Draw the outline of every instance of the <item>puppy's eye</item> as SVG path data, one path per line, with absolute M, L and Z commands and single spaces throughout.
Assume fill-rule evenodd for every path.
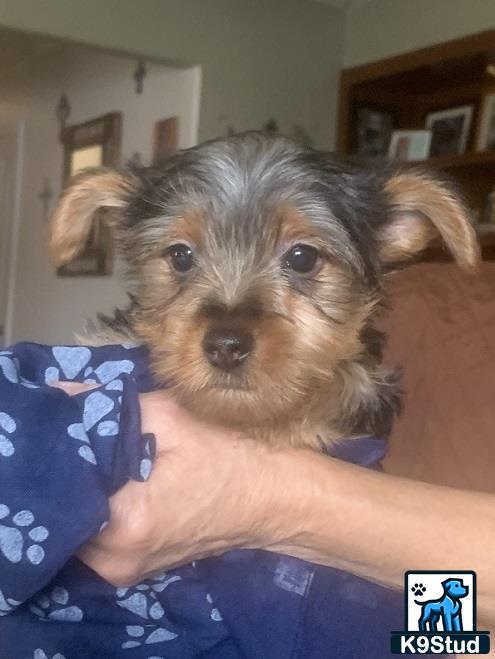
M 177 244 L 171 246 L 166 252 L 174 269 L 180 272 L 186 272 L 191 269 L 194 263 L 194 255 L 192 250 L 187 244 Z
M 284 266 L 298 273 L 303 274 L 311 272 L 314 268 L 317 262 L 319 255 L 317 249 L 312 246 L 299 244 L 291 248 L 284 256 Z

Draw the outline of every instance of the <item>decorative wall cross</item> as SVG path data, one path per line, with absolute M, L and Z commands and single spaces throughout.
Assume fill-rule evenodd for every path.
M 143 87 L 144 79 L 148 72 L 145 65 L 144 61 L 140 60 L 137 65 L 136 69 L 133 76 L 136 84 L 136 88 L 135 90 L 136 94 L 141 94 L 143 91 Z
M 50 202 L 52 198 L 54 193 L 50 185 L 50 182 L 48 178 L 44 178 L 44 185 L 37 197 L 42 201 L 43 205 L 43 210 L 42 219 L 45 223 L 48 219 L 48 216 L 50 208 Z
M 63 143 L 64 141 L 66 124 L 69 117 L 71 113 L 71 107 L 70 103 L 66 94 L 62 94 L 60 98 L 57 106 L 56 111 L 57 118 L 59 122 L 59 140 Z

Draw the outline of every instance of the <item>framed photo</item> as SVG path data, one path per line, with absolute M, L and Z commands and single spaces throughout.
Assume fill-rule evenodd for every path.
M 355 132 L 355 151 L 358 156 L 369 159 L 375 159 L 384 158 L 387 156 L 392 130 L 392 117 L 389 113 L 374 109 L 362 108 L 357 111 L 357 120 Z
M 116 167 L 120 161 L 122 115 L 120 112 L 113 112 L 84 123 L 66 127 L 63 132 L 64 160 L 63 181 L 64 185 L 77 173 L 86 169 L 103 166 Z M 84 276 L 107 275 L 112 274 L 113 256 L 112 243 L 109 229 L 103 223 L 100 217 L 96 217 L 87 243 L 82 252 L 71 261 L 57 269 L 58 276 Z
M 482 151 L 486 150 L 495 149 L 495 92 L 492 92 L 485 95 L 483 98 L 480 111 L 480 117 L 478 127 L 477 143 L 476 147 L 478 151 Z
M 179 134 L 179 117 L 174 116 L 156 122 L 154 127 L 153 150 L 153 165 L 159 165 L 167 160 L 178 150 Z
M 404 161 L 419 161 L 424 160 L 429 156 L 432 134 L 432 130 L 397 130 L 392 133 L 389 150 L 389 158 Z
M 430 157 L 461 154 L 465 152 L 472 120 L 473 106 L 467 105 L 428 114 L 426 121 L 426 127 L 432 131 L 432 135 L 430 151 Z

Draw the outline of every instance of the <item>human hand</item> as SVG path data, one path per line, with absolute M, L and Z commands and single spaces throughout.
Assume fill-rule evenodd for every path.
M 143 433 L 153 433 L 157 441 L 157 454 L 150 478 L 145 483 L 130 481 L 110 499 L 111 519 L 109 525 L 80 550 L 79 557 L 106 580 L 116 585 L 130 585 L 155 572 L 207 556 L 217 555 L 233 548 L 262 546 L 270 499 L 269 482 L 266 472 L 267 461 L 274 451 L 235 432 L 204 423 L 194 418 L 172 401 L 165 391 L 140 395 Z M 71 394 L 81 390 L 72 388 Z
M 305 481 L 303 455 L 311 452 L 293 449 L 276 449 L 243 436 L 237 432 L 200 421 L 178 406 L 164 390 L 140 395 L 142 432 L 155 434 L 157 453 L 150 478 L 145 482 L 130 481 L 110 499 L 111 520 L 108 526 L 81 549 L 77 556 L 110 583 L 121 586 L 133 584 L 156 572 L 195 560 L 237 548 L 270 548 L 287 539 L 299 525 L 298 510 L 309 491 L 299 486 Z M 72 396 L 99 385 L 59 382 L 53 384 Z

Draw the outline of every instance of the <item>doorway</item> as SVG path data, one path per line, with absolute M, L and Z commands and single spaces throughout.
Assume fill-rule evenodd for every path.
M 21 122 L 6 124 L 0 124 L 0 348 L 10 343 L 12 336 L 13 307 L 14 299 L 14 286 L 20 204 L 21 162 L 23 135 L 23 126 Z

